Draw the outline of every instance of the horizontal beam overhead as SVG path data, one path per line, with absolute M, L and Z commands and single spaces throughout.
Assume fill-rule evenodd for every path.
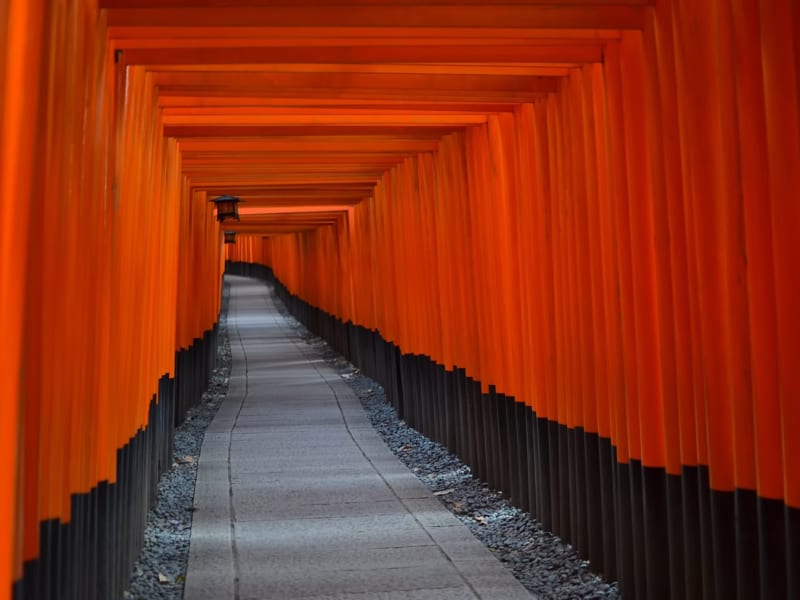
M 172 86 L 193 87 L 200 89 L 220 89 L 235 93 L 240 90 L 250 90 L 265 95 L 289 89 L 309 90 L 322 89 L 330 94 L 333 89 L 376 91 L 385 90 L 415 90 L 437 92 L 466 92 L 479 91 L 545 93 L 556 91 L 556 80 L 552 77 L 509 75 L 460 75 L 404 73 L 305 73 L 281 72 L 277 73 L 241 72 L 168 71 L 154 73 L 154 84 L 168 91 Z
M 255 7 L 284 6 L 325 7 L 327 3 L 323 0 L 99 0 L 99 7 L 104 8 L 198 8 L 202 7 L 211 8 L 217 8 L 222 6 Z M 638 6 L 651 6 L 655 4 L 655 0 L 573 0 L 571 4 L 587 6 L 621 5 Z M 393 6 L 415 7 L 420 4 L 420 0 L 347 0 L 340 5 L 347 5 L 352 7 L 365 5 L 374 6 L 386 5 Z M 429 0 L 424 4 L 432 6 L 455 6 L 478 5 L 486 4 L 485 0 Z M 557 0 L 502 0 L 503 5 L 519 5 L 531 7 L 552 5 L 558 5 Z
M 413 126 L 360 126 L 356 125 L 344 126 L 250 126 L 209 126 L 205 125 L 191 126 L 165 126 L 163 130 L 165 136 L 177 138 L 219 136 L 225 137 L 238 136 L 250 136 L 263 137 L 287 135 L 295 135 L 299 136 L 333 134 L 357 134 L 372 131 L 385 134 L 395 134 L 399 135 L 412 134 L 424 130 L 426 135 L 436 140 L 458 128 L 451 126 L 443 127 L 432 124 L 426 127 Z
M 230 111 L 239 111 L 245 108 L 253 107 L 298 108 L 314 109 L 330 107 L 366 111 L 388 109 L 429 111 L 434 110 L 446 110 L 495 113 L 513 110 L 515 103 L 510 101 L 500 102 L 476 102 L 461 100 L 438 101 L 419 99 L 373 99 L 368 101 L 327 98 L 311 98 L 289 97 L 282 98 L 268 97 L 202 96 L 163 96 L 159 96 L 159 105 L 164 108 L 176 108 L 189 110 L 206 107 L 213 108 L 226 108 Z
M 292 197 L 294 193 L 299 197 L 309 194 L 322 193 L 328 198 L 334 199 L 359 196 L 365 192 L 369 193 L 372 189 L 369 184 L 359 183 L 336 182 L 325 185 L 320 185 L 315 183 L 293 184 L 277 184 L 266 186 L 254 184 L 239 186 L 237 196 L 247 203 L 248 198 L 254 197 L 257 201 L 260 198 L 276 198 Z M 191 190 L 201 192 L 206 191 L 210 197 L 222 193 L 227 193 L 225 185 L 200 185 L 190 184 Z
M 506 64 L 543 63 L 560 63 L 583 64 L 602 60 L 604 40 L 594 40 L 590 43 L 573 44 L 568 41 L 562 43 L 532 44 L 497 41 L 494 45 L 439 45 L 432 44 L 388 46 L 384 45 L 320 46 L 318 40 L 309 40 L 309 46 L 273 47 L 255 47 L 238 45 L 233 41 L 230 46 L 221 46 L 218 39 L 215 44 L 201 45 L 196 38 L 188 38 L 182 45 L 174 40 L 152 40 L 147 44 L 136 44 L 127 39 L 118 39 L 114 44 L 124 49 L 125 64 L 141 64 L 155 66 L 261 64 L 287 63 L 326 64 L 333 62 L 343 65 L 426 62 L 468 64 L 477 62 Z
M 108 10 L 108 27 L 190 28 L 225 27 L 312 27 L 324 29 L 333 27 L 348 28 L 388 28 L 392 29 L 435 28 L 451 29 L 468 28 L 497 28 L 514 30 L 533 28 L 642 29 L 648 6 L 640 2 L 617 2 L 613 4 L 551 3 L 500 4 L 415 4 L 413 8 L 393 3 L 371 4 L 344 3 L 333 5 L 270 4 L 257 6 L 194 7 L 190 10 L 173 7 L 143 8 L 112 8 Z

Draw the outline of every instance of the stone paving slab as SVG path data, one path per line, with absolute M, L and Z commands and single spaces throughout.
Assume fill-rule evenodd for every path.
M 300 598 L 312 595 L 328 594 L 333 590 L 342 593 L 373 593 L 417 589 L 435 589 L 461 586 L 468 587 L 454 568 L 434 563 L 420 566 L 349 570 L 345 569 L 329 571 L 279 571 L 269 578 L 258 579 L 252 578 L 242 586 L 242 597 L 255 599 L 270 598 Z M 471 593 L 467 598 L 479 597 Z
M 233 357 L 228 396 L 205 436 L 199 462 L 185 600 L 295 600 L 397 600 L 528 599 L 532 597 L 471 533 L 450 513 L 388 449 L 368 422 L 357 398 L 334 370 L 318 359 L 309 359 L 303 346 L 276 309 L 265 284 L 243 277 L 228 277 L 232 283 L 228 325 Z

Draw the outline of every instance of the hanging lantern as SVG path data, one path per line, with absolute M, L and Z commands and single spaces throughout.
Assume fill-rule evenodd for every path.
M 234 231 L 224 231 L 224 243 L 227 244 L 235 244 L 236 242 L 235 238 L 236 236 L 236 232 Z
M 237 197 L 228 195 L 224 195 L 210 200 L 215 203 L 217 212 L 217 220 L 221 222 L 227 219 L 232 219 L 239 220 L 238 209 L 238 204 L 241 200 Z

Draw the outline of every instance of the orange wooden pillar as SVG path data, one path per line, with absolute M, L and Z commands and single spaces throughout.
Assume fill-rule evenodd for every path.
M 27 259 L 28 228 L 32 205 L 28 202 L 35 188 L 35 139 L 28 133 L 34 130 L 41 93 L 40 86 L 40 59 L 45 49 L 42 44 L 43 6 L 40 1 L 4 6 L 0 35 L 0 119 L 0 238 L 0 326 L 5 340 L 0 347 L 0 359 L 9 374 L 0 407 L 3 417 L 0 421 L 0 514 L 0 599 L 7 600 L 10 596 L 13 582 L 21 576 L 21 563 L 23 530 L 20 515 L 25 476 L 20 444 L 23 437 L 24 410 L 23 345 L 26 289 L 24 284 Z M 5 90 L 17 90 L 13 97 Z

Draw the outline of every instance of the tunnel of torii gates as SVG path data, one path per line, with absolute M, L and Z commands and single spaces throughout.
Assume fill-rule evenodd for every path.
M 335 7 L 320 0 L 5 0 L 0 3 L 0 187 L 0 364 L 4 373 L 0 425 L 0 598 L 118 598 L 143 539 L 144 517 L 160 473 L 170 465 L 174 426 L 198 399 L 214 361 L 223 269 L 271 278 L 293 312 L 384 385 L 404 419 L 458 453 L 477 473 L 575 547 L 630 598 L 800 598 L 800 2 L 788 0 L 507 0 L 503 4 L 468 0 L 342 0 Z M 227 193 L 240 198 L 240 220 L 217 221 L 212 198 Z M 227 229 L 237 232 L 236 244 L 222 243 Z

